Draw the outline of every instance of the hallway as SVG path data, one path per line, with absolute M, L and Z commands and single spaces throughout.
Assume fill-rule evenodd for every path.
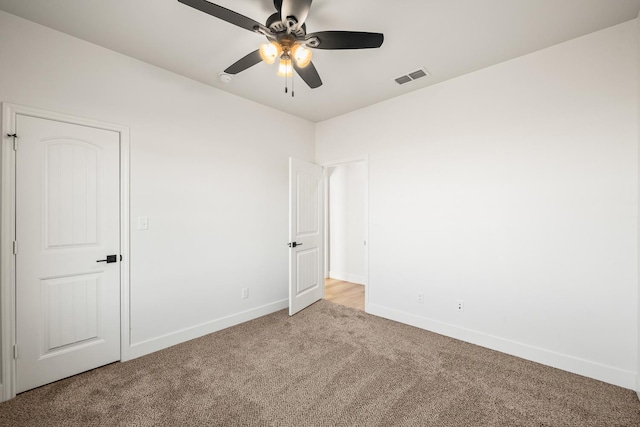
M 364 306 L 365 292 L 364 285 L 356 284 L 331 278 L 327 278 L 325 281 L 325 299 L 334 303 L 342 305 L 364 311 L 365 304 Z

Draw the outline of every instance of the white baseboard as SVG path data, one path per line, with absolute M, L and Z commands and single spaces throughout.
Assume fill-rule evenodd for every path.
M 477 331 L 468 329 L 384 307 L 369 303 L 366 308 L 368 313 L 423 329 L 463 341 L 542 364 L 632 390 L 636 389 L 636 373 L 563 354 L 494 336 Z
M 279 301 L 217 319 L 198 325 L 158 337 L 132 344 L 131 344 L 127 353 L 128 358 L 122 362 L 146 355 L 202 336 L 264 316 L 288 307 L 288 299 Z
M 358 284 L 365 285 L 366 280 L 364 275 L 356 275 L 348 273 L 329 271 L 329 277 L 337 280 L 346 281 L 352 283 Z

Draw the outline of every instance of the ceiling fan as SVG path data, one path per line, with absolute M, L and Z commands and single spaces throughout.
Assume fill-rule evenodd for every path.
M 312 0 L 274 0 L 274 5 L 277 11 L 269 17 L 264 25 L 238 13 L 204 0 L 177 0 L 184 4 L 240 27 L 265 36 L 269 41 L 239 60 L 224 71 L 227 75 L 235 75 L 263 61 L 271 65 L 280 58 L 278 76 L 292 76 L 294 69 L 310 88 L 314 89 L 322 85 L 322 81 L 316 69 L 311 61 L 312 55 L 310 48 L 331 50 L 336 49 L 356 49 L 379 48 L 384 40 L 383 34 L 366 32 L 340 31 L 324 31 L 307 34 L 305 21 L 309 13 Z

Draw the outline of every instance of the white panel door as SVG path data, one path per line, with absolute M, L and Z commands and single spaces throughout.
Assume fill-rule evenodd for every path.
M 289 165 L 289 204 L 290 208 L 289 219 L 290 232 L 289 237 L 289 314 L 292 315 L 324 297 L 323 250 L 323 243 L 322 168 L 317 165 L 290 158 Z
M 17 393 L 119 360 L 120 356 L 120 277 L 119 136 L 116 132 L 17 114 L 16 124 L 19 146 L 16 156 L 16 239 L 18 247 L 16 258 L 16 338 L 18 353 L 16 364 Z M 115 262 L 96 262 L 105 259 L 107 255 L 116 255 Z

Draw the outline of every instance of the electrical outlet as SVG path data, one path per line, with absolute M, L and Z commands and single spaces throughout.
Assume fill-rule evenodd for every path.
M 242 288 L 242 293 L 241 295 L 242 299 L 247 299 L 249 296 L 249 289 L 247 288 Z
M 457 300 L 456 307 L 457 311 L 462 312 L 464 311 L 464 301 L 462 300 Z
M 417 302 L 421 304 L 425 303 L 424 302 L 424 294 L 420 292 L 420 293 L 417 294 Z

